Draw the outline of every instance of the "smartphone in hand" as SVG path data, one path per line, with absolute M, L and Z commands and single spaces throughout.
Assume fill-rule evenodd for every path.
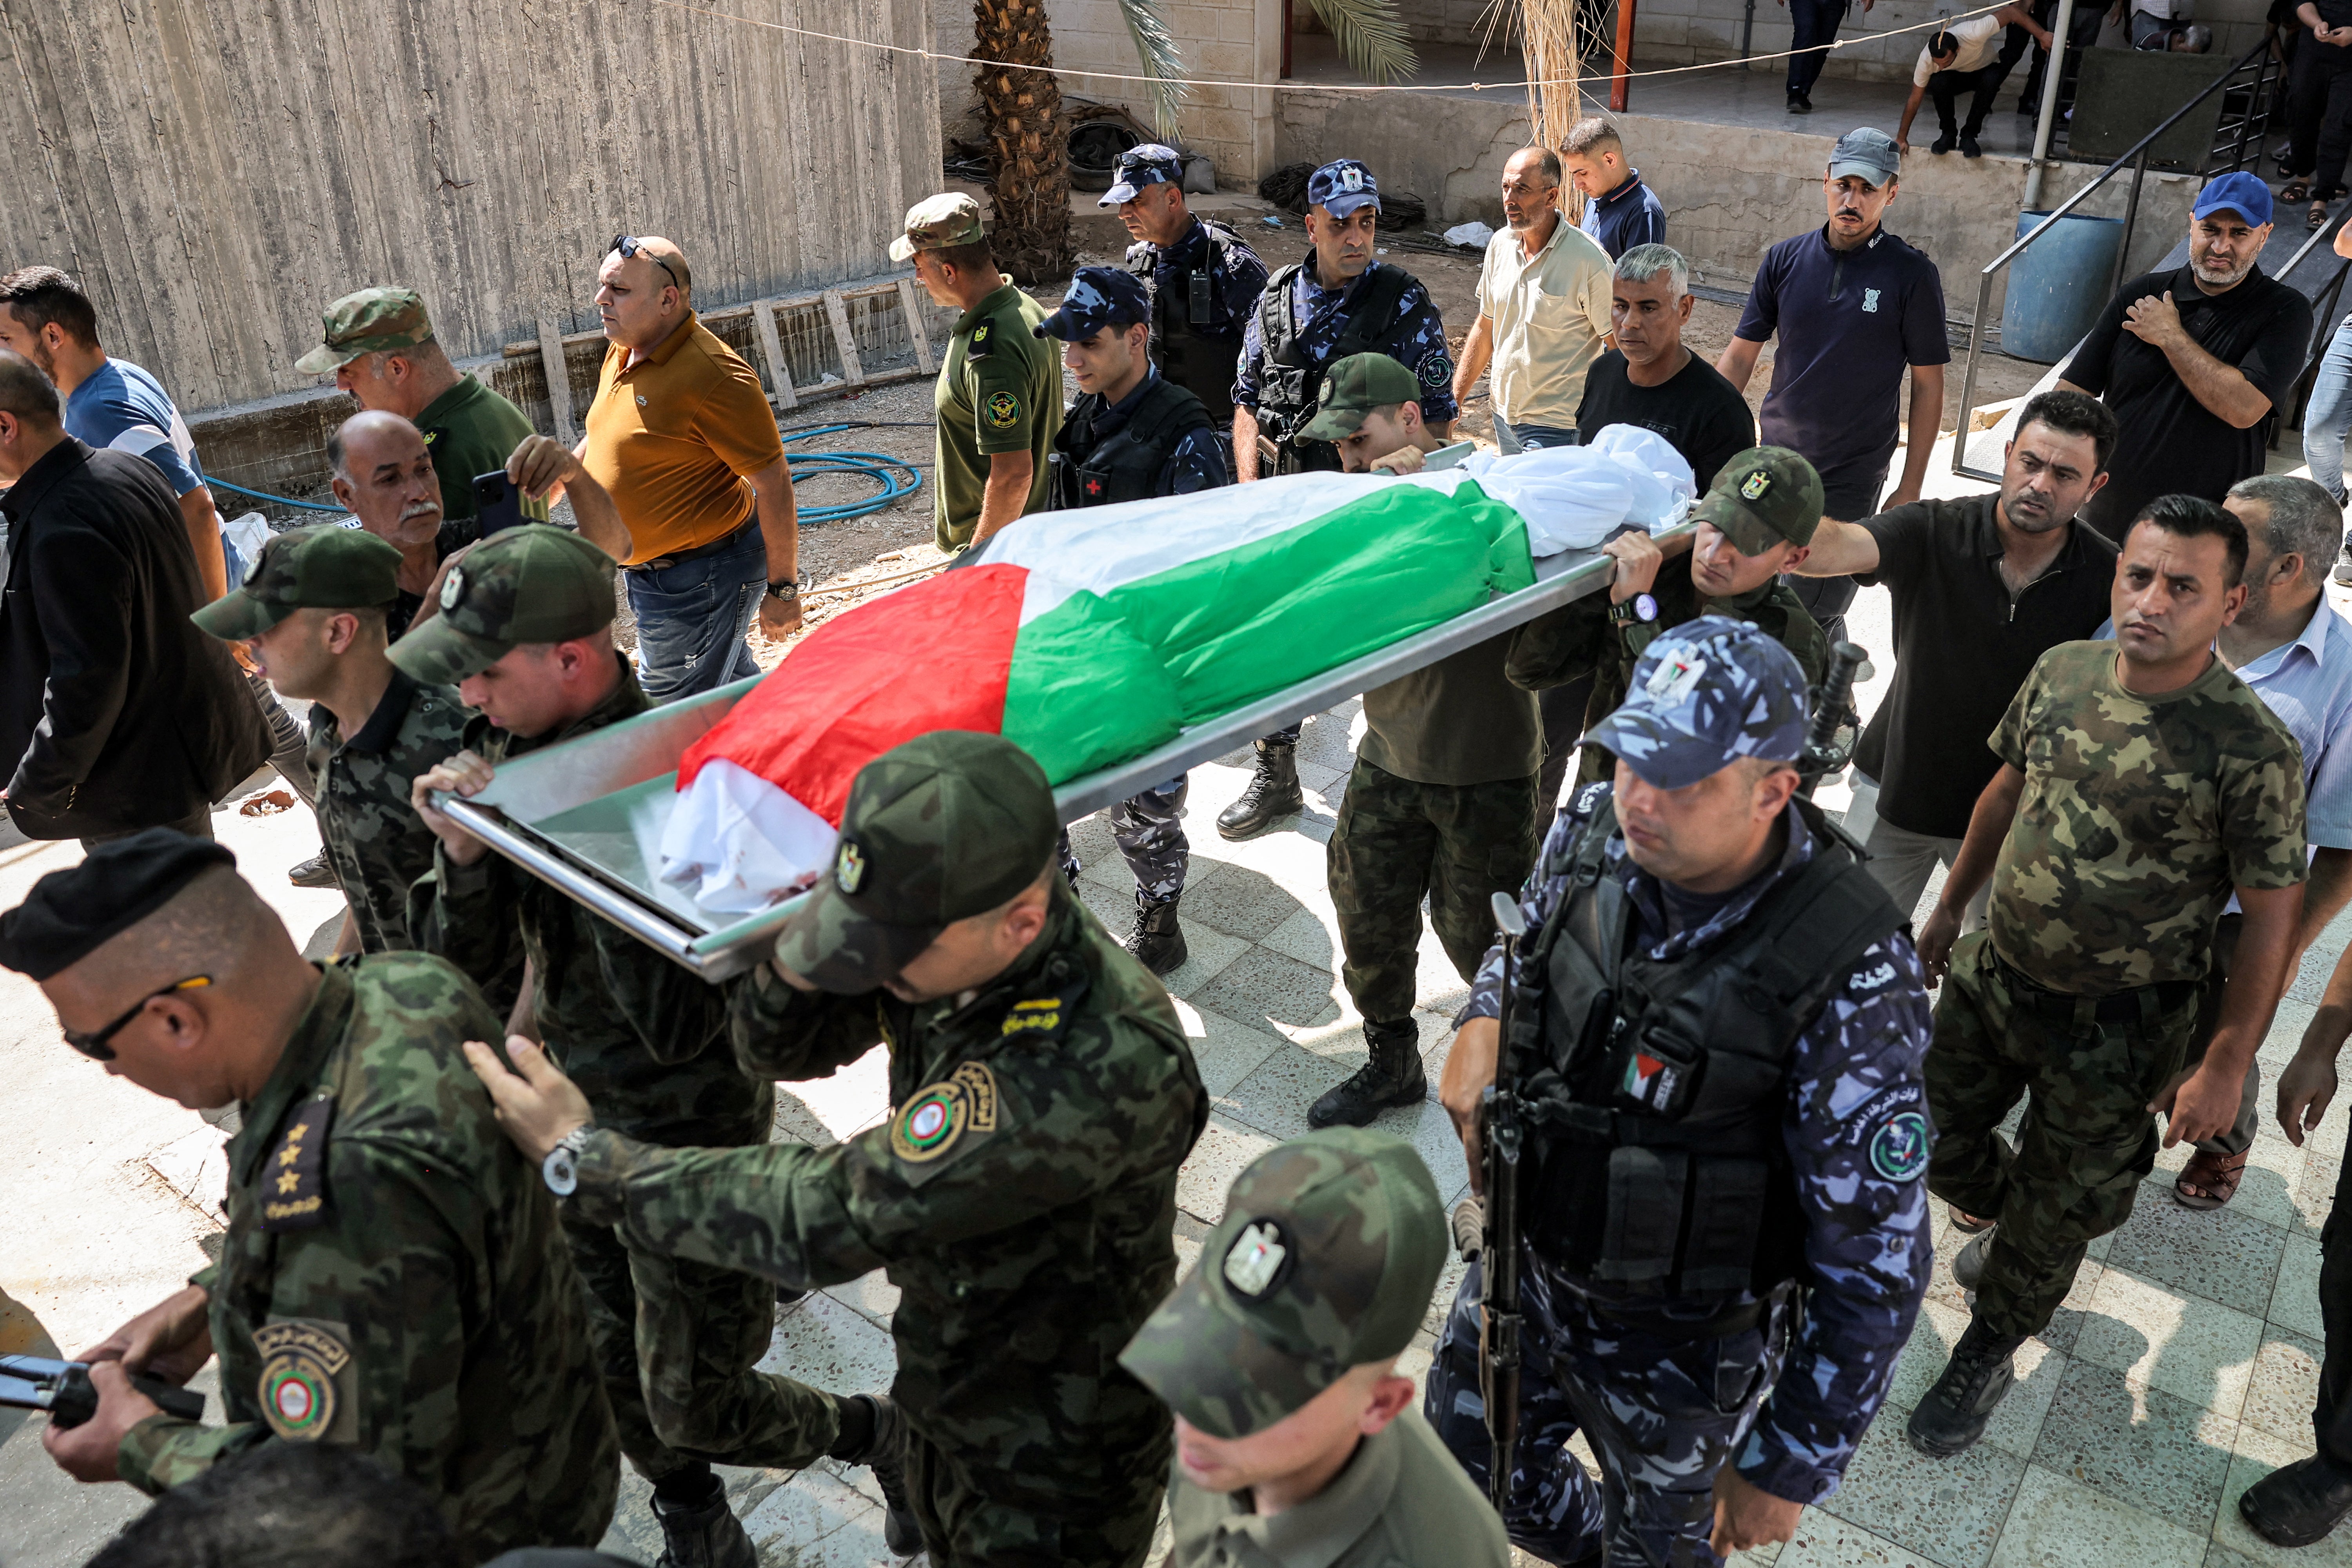
M 480 536 L 486 538 L 502 530 L 521 525 L 529 520 L 524 514 L 521 493 L 509 480 L 504 469 L 475 477 L 471 483 Z

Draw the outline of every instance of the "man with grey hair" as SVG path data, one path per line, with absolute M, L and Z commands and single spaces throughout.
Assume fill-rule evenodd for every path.
M 1683 345 L 1682 335 L 1693 308 L 1686 261 L 1680 253 L 1660 243 L 1633 247 L 1617 260 L 1611 283 L 1611 326 L 1615 346 L 1601 355 L 1588 373 L 1575 426 L 1587 438 L 1610 424 L 1628 424 L 1661 434 L 1691 464 L 1698 493 L 1705 494 L 1724 461 L 1756 444 L 1756 424 L 1744 398 L 1715 367 Z
M 1489 240 L 1477 289 L 1479 313 L 1454 369 L 1454 402 L 1465 403 L 1481 374 L 1489 371 L 1494 433 L 1501 451 L 1577 444 L 1576 412 L 1589 369 L 1606 346 L 1609 329 L 1608 255 L 1592 238 L 1564 220 L 1559 207 L 1562 166 L 1558 156 L 1544 146 L 1529 146 L 1511 155 L 1502 174 L 1501 197 L 1507 226 Z
M 2221 503 L 2244 524 L 2249 539 L 2245 605 L 2216 639 L 2220 657 L 2291 731 L 2301 749 L 2305 791 L 2305 833 L 2312 860 L 2294 949 L 2297 958 L 2352 898 L 2352 623 L 2326 604 L 2322 586 L 2343 534 L 2342 510 L 2320 485 L 2305 478 L 2265 474 L 2239 481 Z M 2238 1187 L 2259 1121 L 2260 1065 L 2249 1063 L 2237 1123 L 2223 1135 L 2198 1142 L 2196 1153 L 2176 1180 L 2176 1198 L 2192 1209 L 2215 1209 L 2229 1202 Z M 2233 902 L 2216 926 L 2212 962 L 2191 1050 L 2200 1057 L 2218 1025 L 2221 996 L 2243 919 Z

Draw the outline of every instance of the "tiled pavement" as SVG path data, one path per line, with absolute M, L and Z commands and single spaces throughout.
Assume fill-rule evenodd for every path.
M 2316 1373 L 2318 1240 L 2347 1139 L 2342 1102 L 2303 1151 L 2266 1126 L 2236 1202 L 2219 1214 L 2192 1214 L 2173 1203 L 2167 1185 L 2186 1151 L 2168 1153 L 2127 1226 L 2096 1245 L 2058 1320 L 2020 1354 L 2020 1380 L 1980 1447 L 1954 1462 L 1927 1461 L 1903 1442 L 1902 1417 L 1932 1382 L 1967 1321 L 1967 1301 L 1948 1275 L 1960 1239 L 1937 1215 L 1937 1272 L 1889 1401 L 1840 1492 L 1808 1512 L 1794 1542 L 1743 1560 L 1784 1568 L 2233 1568 L 2290 1561 L 2320 1568 L 2352 1566 L 2352 1538 L 2287 1554 L 2267 1547 L 2240 1523 L 2234 1499 L 2263 1473 L 2311 1451 L 2310 1413 Z M 1188 810 L 1195 862 L 1182 911 L 1192 958 L 1168 980 L 1214 1102 L 1210 1126 L 1180 1179 L 1179 1252 L 1189 1268 L 1234 1174 L 1261 1150 L 1303 1130 L 1306 1107 L 1365 1059 L 1360 1023 L 1339 985 L 1324 854 L 1352 752 L 1353 700 L 1307 722 L 1299 757 L 1308 809 L 1296 823 L 1241 845 L 1220 840 L 1212 821 L 1248 775 L 1244 753 L 1193 771 Z M 824 1467 L 801 1473 L 731 1471 L 738 1503 L 769 1565 L 888 1563 L 868 1476 Z M 767 1366 L 842 1392 L 885 1387 L 894 1361 L 886 1328 L 897 1292 L 877 1276 L 814 1296 L 784 1314 Z M 879 1053 L 828 1080 L 779 1087 L 779 1135 L 826 1142 L 875 1124 L 887 1110 Z M 1123 932 L 1132 888 L 1100 816 L 1074 828 L 1087 902 Z M 1466 988 L 1425 932 L 1417 1011 L 1433 1085 L 1451 1037 L 1445 1021 Z M 1413 1141 L 1450 1199 L 1467 1185 L 1461 1149 L 1434 1100 L 1379 1124 Z M 633 1477 L 611 1544 L 651 1561 L 659 1545 Z M 2269 1075 L 2290 1057 L 2312 1008 L 2289 1000 L 2262 1054 Z M 1407 1369 L 1424 1372 L 1433 1331 L 1460 1274 L 1449 1268 Z

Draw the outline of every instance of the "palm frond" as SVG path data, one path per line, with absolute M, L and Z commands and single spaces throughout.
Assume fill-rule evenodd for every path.
M 1418 56 L 1409 41 L 1397 0 L 1312 0 L 1314 10 L 1329 29 L 1344 61 L 1356 72 L 1372 82 L 1385 84 L 1412 74 L 1418 68 Z
M 1167 22 L 1163 0 L 1118 0 L 1119 10 L 1134 44 L 1143 74 L 1150 80 L 1155 131 L 1164 142 L 1174 142 L 1179 135 L 1179 109 L 1189 89 L 1173 79 L 1182 77 L 1184 67 L 1180 47 Z

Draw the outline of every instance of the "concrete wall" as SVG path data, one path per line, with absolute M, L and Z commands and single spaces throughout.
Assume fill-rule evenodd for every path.
M 1824 168 L 1834 137 L 1630 115 L 1617 117 L 1645 177 L 1667 208 L 1669 241 L 1691 258 L 1701 282 L 1745 289 L 1764 248 L 1821 221 L 1825 211 L 1815 170 Z M 1507 100 L 1432 95 L 1407 100 L 1412 121 L 1401 129 L 1398 110 L 1352 96 L 1298 88 L 1278 94 L 1276 156 L 1282 162 L 1364 157 L 1382 184 L 1416 192 L 1431 204 L 1433 227 L 1475 218 L 1498 226 L 1502 221 L 1498 187 L 1503 163 L 1528 134 L 1523 106 Z M 2022 200 L 2027 164 L 2022 159 L 1990 156 L 1979 160 L 1922 160 L 1890 207 L 1886 226 L 1935 258 L 1943 273 L 1950 314 L 1964 320 L 1973 315 L 1977 271 L 2013 241 L 2011 220 Z M 2184 234 L 2196 182 L 2183 175 L 2149 175 L 2128 266 L 2152 264 Z M 2062 165 L 2045 187 L 2054 205 L 2098 172 L 2084 165 Z M 2122 216 L 2125 192 L 2111 184 L 2081 209 L 2090 216 Z
M 1182 52 L 1186 75 L 1269 82 L 1279 79 L 1282 0 L 1169 0 L 1164 13 Z M 1121 105 L 1147 128 L 1154 124 L 1150 94 L 1141 81 L 1112 79 L 1140 75 L 1137 53 L 1115 0 L 1054 0 L 1047 8 L 1064 92 Z M 1181 107 L 1180 136 L 1186 148 L 1213 159 L 1223 186 L 1246 188 L 1272 165 L 1272 91 L 1194 87 Z M 936 69 L 941 121 L 950 134 L 964 134 L 973 95 L 969 65 L 941 62 Z M 929 0 L 940 53 L 968 55 L 973 44 L 972 11 L 968 0 Z M 1112 75 L 1088 76 L 1089 69 Z
M 568 332 L 593 326 L 593 281 L 604 242 L 617 229 L 672 236 L 693 260 L 703 308 L 880 271 L 904 207 L 938 186 L 940 134 L 929 66 L 890 55 L 650 5 L 553 0 L 111 0 L 106 5 L 0 0 L 0 132 L 21 153 L 0 168 L 0 207 L 11 217 L 11 264 L 51 260 L 78 274 L 95 300 L 109 348 L 153 370 L 190 413 L 297 394 L 318 384 L 291 365 L 318 338 L 323 304 L 369 282 L 409 282 L 426 295 L 442 341 L 456 357 L 493 353 L 551 318 Z M 920 47 L 931 40 L 925 0 L 739 0 L 743 16 Z
M 1908 81 L 1926 37 L 1925 31 L 1893 32 L 1978 7 L 1950 0 L 1880 0 L 1865 14 L 1858 5 L 1850 9 L 1839 38 L 1853 41 L 1831 51 L 1823 75 Z M 1747 0 L 1638 0 L 1635 26 L 1637 58 L 1643 66 L 1666 66 L 1738 57 Z M 2214 52 L 2231 58 L 2245 52 L 2261 37 L 2266 8 L 2262 0 L 2193 0 L 2194 18 L 2214 28 Z M 1790 49 L 1793 35 L 1785 4 L 1756 0 L 1751 53 L 1761 55 Z M 2110 24 L 2102 41 L 2121 42 L 2122 31 Z M 2077 10 L 2102 0 L 2077 0 Z

